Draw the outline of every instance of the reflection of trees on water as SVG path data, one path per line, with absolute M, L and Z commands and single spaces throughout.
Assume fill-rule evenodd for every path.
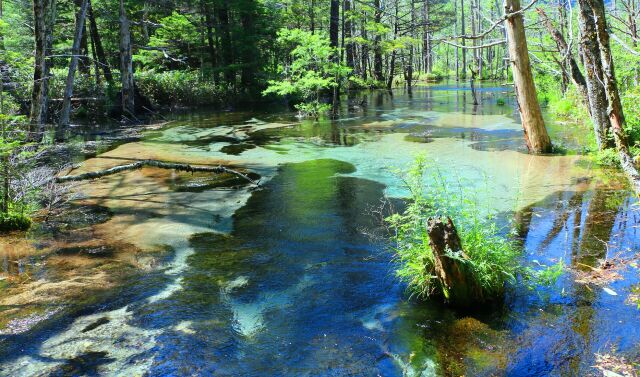
M 630 203 L 624 199 L 628 194 L 596 186 L 595 190 L 557 193 L 543 202 L 557 204 L 549 211 L 544 205 L 528 207 L 516 213 L 515 219 L 518 237 L 526 244 L 527 239 L 536 241 L 534 247 L 535 251 L 549 257 L 556 257 L 563 246 L 568 252 L 563 256 L 573 269 L 587 269 L 591 266 L 597 266 L 600 261 L 611 257 L 625 243 L 624 237 Z M 600 296 L 599 291 L 581 284 L 575 283 L 571 285 L 573 305 L 562 305 L 559 319 L 554 320 L 560 327 L 553 328 L 548 336 L 555 337 L 554 342 L 559 348 L 550 349 L 550 358 L 561 358 L 559 365 L 561 375 L 580 375 L 592 362 L 594 353 L 600 345 L 597 341 L 595 328 L 602 309 L 596 304 Z

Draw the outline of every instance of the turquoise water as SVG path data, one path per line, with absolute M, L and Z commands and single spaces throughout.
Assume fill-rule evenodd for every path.
M 620 279 L 601 286 L 576 282 L 577 276 L 568 271 L 553 288 L 512 286 L 503 306 L 458 313 L 435 302 L 420 303 L 410 299 L 395 278 L 393 257 L 380 236 L 384 236 L 379 210 L 385 202 L 400 208 L 404 189 L 394 170 L 404 168 L 420 154 L 428 156 L 453 184 L 460 181 L 477 192 L 478 199 L 504 223 L 511 219 L 518 225 L 524 263 L 534 267 L 563 260 L 571 269 L 584 270 L 603 259 L 633 257 L 640 248 L 640 207 L 631 194 L 614 183 L 622 178 L 595 169 L 578 155 L 532 156 L 525 154 L 521 128 L 514 117 L 512 103 L 498 107 L 497 98 L 510 98 L 505 88 L 483 88 L 481 106 L 473 107 L 469 91 L 455 86 L 416 88 L 411 96 L 400 91 L 364 93 L 344 99 L 340 120 L 311 122 L 282 111 L 199 113 L 180 117 L 161 130 L 149 133 L 143 142 L 123 145 L 86 164 L 149 156 L 171 160 L 207 162 L 226 160 L 261 174 L 262 188 L 221 188 L 190 192 L 175 190 L 176 176 L 131 173 L 135 189 L 116 176 L 83 188 L 88 197 L 111 209 L 115 215 L 103 225 L 117 230 L 117 236 L 142 248 L 157 244 L 171 250 L 159 267 L 138 273 L 90 305 L 72 303 L 34 329 L 20 334 L 0 335 L 0 371 L 3 375 L 298 376 L 419 376 L 443 375 L 580 376 L 594 373 L 595 353 L 614 353 L 640 361 L 640 311 L 628 301 L 634 286 L 640 282 L 640 273 L 634 264 L 620 271 Z M 574 130 L 550 124 L 552 137 L 574 151 L 584 143 Z

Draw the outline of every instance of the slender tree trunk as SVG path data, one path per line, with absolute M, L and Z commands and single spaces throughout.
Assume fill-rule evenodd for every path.
M 344 0 L 344 7 L 343 18 L 345 19 L 344 26 L 345 47 L 346 53 L 346 65 L 354 70 L 355 67 L 355 54 L 354 45 L 352 41 L 352 37 L 353 27 L 351 11 L 351 0 Z
M 585 76 L 591 117 L 594 129 L 594 132 L 599 149 L 603 149 L 613 147 L 613 142 L 608 137 L 611 125 L 607 111 L 608 106 L 606 93 L 603 85 L 604 77 L 597 36 L 592 7 L 587 0 L 578 0 L 579 6 L 580 42 L 580 48 L 586 75 Z
M 392 87 L 395 74 L 396 59 L 397 53 L 395 49 L 394 49 L 391 56 L 389 70 L 389 75 L 387 83 L 387 88 L 390 90 Z M 399 17 L 398 19 L 399 11 L 399 4 L 398 0 L 396 0 L 395 5 L 394 30 L 393 37 L 394 41 L 397 37 L 399 32 Z
M 408 65 L 406 69 L 406 79 L 408 91 L 410 93 L 412 92 L 413 74 L 414 68 L 414 53 L 415 49 L 413 45 L 409 45 L 409 50 Z M 416 19 L 415 4 L 415 0 L 410 0 L 410 23 L 411 33 L 412 37 L 415 37 Z
M 331 0 L 330 7 L 330 26 L 329 31 L 330 43 L 331 47 L 337 48 L 339 44 L 338 45 L 339 39 L 339 25 L 340 19 L 339 14 L 340 0 Z
M 424 64 L 424 68 L 426 73 L 432 73 L 432 51 L 430 29 L 430 13 L 429 0 L 424 0 L 423 5 L 423 48 Z
M 203 2 L 202 6 L 205 18 L 206 28 L 207 42 L 208 50 L 214 83 L 217 85 L 219 82 L 219 76 L 217 71 L 216 73 L 217 65 L 217 57 L 215 45 L 214 28 L 214 22 L 210 7 Z
M 512 14 L 506 21 L 507 30 L 509 38 L 509 49 L 518 104 L 527 145 L 531 153 L 547 153 L 552 151 L 551 141 L 547 133 L 539 104 L 537 98 L 535 85 L 533 79 L 529 58 L 523 18 L 522 13 L 512 13 L 521 11 L 520 0 L 504 0 L 505 14 Z
M 466 78 L 467 61 L 466 56 L 467 52 L 465 48 L 464 47 L 466 44 L 466 39 L 463 38 L 461 41 L 461 45 L 463 46 L 462 51 L 462 65 L 461 78 L 464 79 Z M 466 31 L 465 24 L 465 15 L 464 11 L 465 9 L 465 5 L 464 0 L 461 0 L 461 35 L 464 35 Z
M 34 66 L 33 85 L 30 114 L 29 140 L 39 140 L 43 132 L 47 117 L 48 91 L 48 71 L 47 66 L 48 62 L 46 57 L 47 53 L 47 12 L 50 6 L 49 0 L 33 0 L 34 27 L 35 45 Z
M 235 87 L 235 71 L 231 66 L 233 62 L 233 57 L 232 44 L 230 30 L 230 25 L 229 12 L 227 0 L 223 0 L 217 10 L 219 30 L 219 33 L 221 37 L 222 63 L 224 67 L 224 72 L 225 82 Z
M 89 20 L 92 43 L 95 47 L 98 63 L 102 70 L 104 75 L 105 79 L 110 86 L 114 85 L 113 75 L 112 74 L 111 69 L 106 58 L 106 55 L 103 48 L 94 13 L 91 5 L 91 1 L 89 0 L 88 7 L 88 16 Z
M 240 13 L 240 19 L 244 35 L 249 37 L 244 41 L 241 51 L 242 63 L 241 77 L 242 89 L 245 91 L 254 87 L 255 75 L 255 65 L 256 57 L 260 53 L 253 47 L 255 46 L 252 41 L 255 39 L 255 11 L 253 2 L 249 2 L 249 4 L 245 5 Z M 246 43 L 248 39 L 250 42 Z
M 383 71 L 382 48 L 382 37 L 380 33 L 376 32 L 374 43 L 374 73 L 375 79 L 379 82 L 384 82 Z M 382 17 L 381 0 L 374 0 L 374 20 L 376 24 L 380 24 Z
M 62 127 L 69 125 L 70 120 L 71 98 L 73 94 L 75 73 L 76 69 L 78 65 L 81 41 L 83 36 L 83 32 L 85 28 L 85 19 L 87 11 L 88 0 L 82 0 L 76 19 L 76 23 L 73 43 L 71 53 L 71 57 L 68 69 L 68 73 L 63 98 L 62 112 L 59 121 L 59 126 Z
M 310 3 L 309 9 L 310 23 L 310 30 L 311 34 L 315 34 L 315 0 L 311 0 Z
M 455 62 L 456 80 L 459 80 L 460 76 L 460 69 L 459 52 L 459 48 L 455 46 Z M 454 33 L 457 33 L 458 27 L 458 18 L 457 14 L 458 0 L 454 0 Z
M 537 11 L 545 27 L 554 40 L 561 55 L 566 57 L 564 62 L 565 66 L 569 71 L 571 79 L 584 104 L 589 108 L 589 99 L 586 81 L 575 60 L 561 32 L 556 29 L 542 8 L 537 8 Z
M 607 109 L 614 139 L 619 154 L 621 165 L 628 177 L 636 193 L 640 195 L 640 174 L 636 168 L 629 151 L 627 137 L 625 133 L 625 121 L 623 110 L 615 77 L 613 58 L 610 49 L 610 39 L 606 23 L 604 2 L 601 0 L 588 0 L 591 6 L 597 34 L 604 77 L 604 85 L 609 107 Z
M 124 113 L 135 114 L 135 91 L 133 73 L 131 38 L 129 22 L 124 5 L 124 0 L 120 0 L 119 20 L 120 24 L 120 60 L 121 82 L 122 87 L 121 96 L 121 105 Z
M 366 42 L 362 44 L 361 51 L 361 75 L 363 80 L 368 80 L 368 70 L 369 48 L 367 39 L 368 37 L 366 27 L 367 12 L 363 12 L 363 18 L 361 22 L 361 35 L 363 40 Z

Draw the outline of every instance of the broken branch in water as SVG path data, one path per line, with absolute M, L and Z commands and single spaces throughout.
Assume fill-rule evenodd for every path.
M 240 172 L 220 165 L 216 166 L 195 166 L 187 164 L 165 162 L 156 160 L 141 160 L 130 164 L 116 166 L 108 169 L 85 173 L 77 175 L 68 175 L 56 178 L 55 181 L 58 183 L 95 179 L 127 171 L 136 170 L 145 167 L 151 167 L 181 171 L 192 172 L 229 173 L 242 178 L 259 187 L 259 182 L 252 179 L 246 174 Z

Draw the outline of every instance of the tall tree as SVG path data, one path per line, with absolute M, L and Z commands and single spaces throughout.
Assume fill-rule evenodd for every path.
M 605 8 L 603 0 L 586 0 L 591 7 L 592 15 L 595 25 L 595 32 L 597 36 L 604 79 L 604 86 L 608 104 L 607 110 L 615 143 L 619 153 L 620 162 L 623 169 L 629 178 L 635 191 L 640 194 L 640 174 L 635 166 L 633 159 L 629 151 L 628 141 L 625 131 L 625 119 L 621 101 L 615 76 L 613 58 L 610 47 L 610 39 L 605 14 Z
M 34 64 L 33 85 L 31 101 L 29 136 L 29 140 L 38 140 L 42 133 L 47 119 L 48 102 L 49 74 L 47 55 L 47 50 L 50 30 L 48 30 L 48 16 L 52 10 L 52 0 L 33 0 L 34 32 L 35 45 Z
M 120 52 L 121 94 L 121 105 L 124 113 L 135 114 L 135 92 L 133 72 L 132 49 L 131 42 L 130 23 L 126 13 L 124 2 L 124 0 L 120 0 L 119 14 L 120 32 Z
M 75 74 L 79 59 L 81 42 L 85 28 L 85 20 L 88 4 L 88 0 L 82 0 L 76 19 L 75 31 L 67 77 L 65 88 L 63 95 L 63 104 L 58 126 L 65 126 L 69 124 L 70 118 L 71 98 L 73 94 Z
M 340 18 L 339 14 L 340 2 L 339 0 L 331 0 L 330 5 L 330 24 L 329 31 L 330 43 L 331 47 L 337 48 L 339 44 L 338 45 L 339 39 L 339 30 Z
M 504 4 L 507 30 L 509 42 L 509 49 L 514 81 L 519 109 L 524 130 L 525 138 L 530 153 L 546 153 L 551 152 L 552 146 L 550 138 L 547 132 L 538 100 L 531 70 L 523 18 L 519 0 L 505 0 Z
M 593 10 L 590 4 L 587 0 L 579 0 L 580 49 L 586 75 L 585 76 L 589 101 L 590 113 L 597 144 L 600 149 L 604 149 L 613 146 L 612 141 L 608 137 L 611 126 L 607 111 L 608 105 L 607 98 L 603 84 L 604 80 L 598 40 L 593 15 Z
M 382 36 L 380 32 L 376 31 L 374 38 L 374 73 L 375 79 L 379 82 L 384 82 L 383 69 L 382 46 Z M 377 27 L 381 24 L 382 18 L 382 13 L 381 0 L 374 0 L 373 7 L 374 5 L 374 21 Z

